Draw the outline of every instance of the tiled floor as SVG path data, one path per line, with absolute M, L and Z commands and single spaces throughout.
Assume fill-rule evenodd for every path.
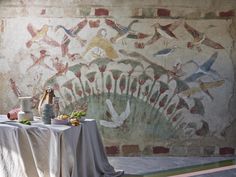
M 182 175 L 183 177 L 190 176 L 190 172 L 197 169 L 201 170 L 206 169 L 215 169 L 223 166 L 227 166 L 231 165 L 233 169 L 228 169 L 221 171 L 208 173 L 206 174 L 195 175 L 193 176 L 202 177 L 236 177 L 236 156 L 232 156 L 230 157 L 109 157 L 109 161 L 115 169 L 121 169 L 125 171 L 125 175 L 128 176 L 133 177 L 137 176 L 142 177 L 149 177 L 170 176 L 165 172 L 170 172 L 174 171 L 174 173 L 181 169 L 181 173 L 189 172 L 189 174 Z M 180 173 L 175 173 L 178 174 Z

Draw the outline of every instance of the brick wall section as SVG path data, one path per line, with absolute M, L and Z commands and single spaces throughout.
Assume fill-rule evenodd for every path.
M 203 147 L 203 155 L 210 156 L 215 154 L 215 149 L 217 149 L 213 146 L 206 146 L 208 147 Z
M 159 146 L 148 146 L 141 150 L 140 149 L 139 145 L 124 145 L 120 147 L 119 145 L 113 145 L 109 146 L 106 146 L 105 149 L 108 156 L 132 156 L 151 155 L 188 155 L 197 156 L 201 155 L 205 156 L 220 155 L 224 156 L 227 155 L 235 155 L 235 148 L 230 147 L 226 147 L 218 148 L 214 146 L 210 146 L 202 147 L 191 146 L 185 147 L 186 146 L 178 147 L 173 147 L 170 149 L 169 147 Z
M 115 146 L 106 146 L 105 148 L 107 155 L 116 156 L 114 155 L 119 155 L 120 154 L 120 150 L 119 146 L 117 146 L 113 145 Z
M 63 16 L 74 17 L 74 18 L 78 17 L 92 17 L 96 16 L 100 18 L 109 16 L 110 17 L 114 17 L 118 15 L 123 18 L 129 17 L 138 18 L 158 18 L 156 17 L 171 19 L 175 18 L 196 19 L 229 19 L 235 17 L 235 10 L 230 9 L 214 11 L 200 11 L 196 8 L 183 8 L 185 7 L 179 8 L 164 8 L 156 6 L 144 7 L 134 7 L 126 8 L 122 14 L 121 7 L 110 7 L 112 6 L 107 7 L 105 6 L 103 7 L 84 5 L 78 7 L 74 6 L 62 7 L 41 6 L 27 7 L 16 6 L 8 7 L 4 7 L 0 6 L 0 17 L 9 18 L 17 17 L 22 16 L 26 17 L 29 16 L 51 18 L 62 18 Z
M 187 147 L 185 146 L 172 146 L 170 149 L 170 154 L 173 155 L 182 156 L 186 156 L 187 154 Z
M 169 148 L 164 147 L 160 146 L 157 146 L 153 147 L 153 154 L 165 154 L 169 153 Z
M 147 145 L 149 146 L 144 147 L 142 151 L 142 155 L 144 155 L 149 156 L 153 154 L 153 147 L 151 145 Z
M 141 17 L 142 17 L 142 13 L 143 9 L 141 8 L 135 8 L 133 9 L 132 10 L 132 17 L 136 18 Z
M 230 18 L 235 16 L 235 14 L 234 10 L 230 10 L 228 11 L 223 11 L 219 13 L 219 16 L 223 18 Z
M 86 6 L 84 7 L 77 8 L 79 9 L 79 15 L 84 16 L 89 16 L 91 12 L 91 9 L 93 8 Z
M 157 16 L 162 17 L 170 17 L 171 13 L 171 11 L 169 9 L 159 8 L 157 10 Z
M 197 155 L 201 154 L 201 147 L 197 146 L 190 146 L 188 147 L 187 148 L 187 154 L 191 156 L 197 156 Z
M 123 145 L 122 148 L 122 155 L 127 156 L 138 156 L 142 153 L 141 152 L 139 148 L 139 145 Z
M 223 147 L 219 149 L 219 154 L 222 155 L 234 155 L 235 153 L 235 149 L 230 147 Z
M 104 8 L 96 8 L 95 11 L 95 16 L 108 16 L 109 14 L 109 10 Z
M 209 12 L 205 14 L 204 18 L 207 19 L 212 19 L 217 18 L 217 16 L 215 12 Z

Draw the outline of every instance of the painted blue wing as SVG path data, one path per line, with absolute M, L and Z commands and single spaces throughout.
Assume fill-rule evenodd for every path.
M 211 67 L 215 61 L 218 55 L 218 54 L 216 51 L 207 61 L 200 66 L 200 69 L 206 72 L 210 71 Z
M 171 53 L 173 49 L 171 48 L 167 48 L 162 50 L 161 50 L 153 54 L 153 56 L 167 55 L 167 54 Z
M 197 72 L 199 73 L 195 73 L 189 76 L 184 80 L 187 82 L 194 82 L 195 81 L 202 76 L 205 75 L 203 72 Z

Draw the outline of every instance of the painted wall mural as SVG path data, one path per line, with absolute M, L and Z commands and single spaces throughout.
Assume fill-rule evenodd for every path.
M 231 95 L 233 76 L 233 69 L 228 55 L 232 40 L 227 31 L 230 22 L 223 20 L 209 20 L 199 21 L 152 19 L 96 19 L 90 18 L 78 19 L 42 19 L 34 20 L 29 18 L 11 19 L 3 36 L 5 46 L 9 46 L 4 49 L 3 54 L 8 52 L 8 68 L 14 68 L 14 73 L 10 69 L 6 72 L 9 83 L 9 97 L 16 101 L 7 103 L 9 107 L 17 106 L 17 96 L 33 95 L 35 108 L 39 101 L 39 97 L 46 86 L 53 86 L 56 95 L 60 97 L 60 107 L 62 112 L 67 113 L 72 111 L 78 106 L 88 102 L 88 116 L 97 120 L 101 131 L 106 143 L 120 143 L 131 142 L 141 144 L 145 144 L 172 139 L 180 139 L 199 138 L 207 136 L 220 136 L 225 127 L 228 126 L 229 121 L 221 121 L 223 115 L 228 118 L 227 105 Z M 19 30 L 15 30 L 14 26 L 19 25 Z

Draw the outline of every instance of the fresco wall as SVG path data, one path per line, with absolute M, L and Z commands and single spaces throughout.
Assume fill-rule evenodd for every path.
M 2 19 L 0 39 L 1 47 L 0 57 L 1 69 L 0 73 L 1 81 L 0 93 L 2 102 L 0 109 L 2 114 L 19 105 L 18 96 L 33 96 L 34 105 L 36 109 L 38 103 L 43 90 L 49 86 L 53 87 L 56 95 L 60 97 L 60 108 L 62 113 L 69 113 L 84 103 L 88 104 L 88 117 L 96 119 L 105 144 L 108 150 L 116 150 L 118 155 L 121 147 L 124 156 L 125 147 L 132 154 L 150 154 L 150 147 L 155 154 L 155 148 L 162 153 L 179 154 L 191 154 L 190 150 L 186 152 L 182 150 L 187 146 L 196 147 L 195 154 L 202 154 L 201 147 L 206 147 L 211 150 L 204 155 L 211 155 L 218 154 L 217 149 L 225 146 L 234 153 L 235 141 L 226 141 L 227 137 L 232 135 L 225 134 L 225 130 L 235 121 L 235 117 L 228 111 L 234 88 L 234 67 L 232 62 L 231 53 L 234 41 L 229 30 L 232 23 L 232 19 L 196 19 L 180 18 L 176 19 L 156 17 L 152 18 L 125 17 L 102 15 L 102 18 L 97 12 L 98 17 L 84 16 L 74 18 L 65 16 L 61 18 L 53 17 L 33 17 L 29 15 Z M 40 13 L 47 13 L 43 9 Z

